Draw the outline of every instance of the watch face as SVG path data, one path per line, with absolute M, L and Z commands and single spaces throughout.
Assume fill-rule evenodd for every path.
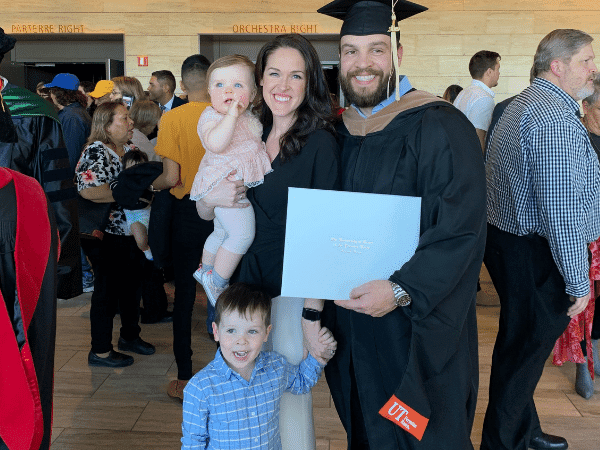
M 409 295 L 408 294 L 404 294 L 397 300 L 397 304 L 401 306 L 406 306 L 410 304 L 411 303 L 411 299 Z

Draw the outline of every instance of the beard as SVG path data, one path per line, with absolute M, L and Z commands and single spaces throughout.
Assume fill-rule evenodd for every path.
M 575 93 L 576 97 L 577 96 L 576 100 L 582 100 L 594 94 L 595 89 L 593 84 L 592 86 L 585 86 Z
M 573 94 L 576 101 L 582 100 L 594 94 L 598 76 L 596 73 L 593 73 L 588 80 L 588 82 L 591 80 L 590 84 L 587 83 L 576 91 Z
M 389 93 L 393 92 L 395 88 L 395 78 L 392 74 L 384 74 L 384 72 L 376 70 L 372 68 L 365 68 L 347 72 L 345 76 L 340 72 L 338 77 L 341 88 L 349 104 L 353 104 L 360 108 L 364 108 L 373 107 L 377 105 L 388 97 L 388 79 L 389 81 Z M 373 92 L 366 92 L 366 88 L 359 88 L 356 91 L 352 84 L 352 78 L 358 75 L 373 75 L 380 78 L 378 84 Z

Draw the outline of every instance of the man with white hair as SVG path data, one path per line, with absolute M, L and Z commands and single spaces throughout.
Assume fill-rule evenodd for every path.
M 524 449 L 568 449 L 565 438 L 543 434 L 533 399 L 533 395 L 555 341 L 564 331 L 572 317 L 584 310 L 590 297 L 587 245 L 600 235 L 600 168 L 586 130 L 578 116 L 579 106 L 577 102 L 593 93 L 596 68 L 590 35 L 578 30 L 561 29 L 553 31 L 541 40 L 535 55 L 531 75 L 532 83 L 510 103 L 491 133 L 486 156 L 488 232 L 485 262 L 500 298 L 501 308 L 498 334 L 493 353 L 488 406 L 484 422 L 481 450 Z

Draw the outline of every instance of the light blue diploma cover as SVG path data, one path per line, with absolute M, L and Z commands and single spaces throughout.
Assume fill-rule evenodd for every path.
M 349 299 L 349 294 L 352 289 L 372 280 L 387 279 L 407 261 L 412 257 L 419 242 L 421 199 L 416 197 L 296 188 L 289 188 L 282 285 L 282 296 L 339 300 Z

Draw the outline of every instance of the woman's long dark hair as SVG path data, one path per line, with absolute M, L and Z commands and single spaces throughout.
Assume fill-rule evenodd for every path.
M 283 163 L 298 154 L 312 132 L 318 129 L 324 129 L 333 133 L 335 117 L 333 113 L 331 99 L 327 83 L 316 51 L 307 39 L 298 34 L 288 34 L 278 36 L 263 46 L 259 52 L 256 63 L 255 72 L 257 81 L 262 80 L 269 56 L 276 50 L 280 48 L 289 48 L 296 49 L 302 56 L 305 62 L 306 84 L 306 91 L 304 99 L 298 108 L 296 121 L 280 139 L 280 158 Z M 263 126 L 270 127 L 273 122 L 272 113 L 262 97 L 257 102 L 256 108 Z

